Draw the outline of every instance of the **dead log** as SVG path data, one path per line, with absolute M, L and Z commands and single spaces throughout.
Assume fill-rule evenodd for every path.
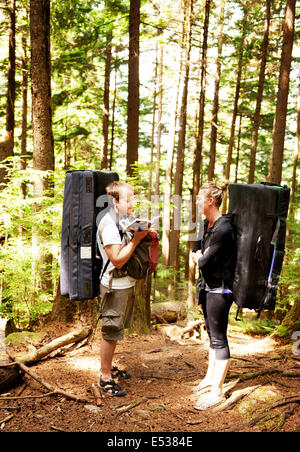
M 8 321 L 8 319 L 1 318 L 0 321 L 0 392 L 7 390 L 20 382 L 24 374 L 20 369 L 20 367 L 15 363 L 11 363 L 8 358 L 6 352 L 5 333 Z
M 186 318 L 187 314 L 186 308 L 184 304 L 185 303 L 166 301 L 168 302 L 160 302 L 152 304 L 151 313 L 151 318 L 154 323 L 174 323 L 178 321 L 178 320 L 182 320 Z
M 193 322 L 186 327 L 182 329 L 181 334 L 182 338 L 184 334 L 188 333 L 193 332 L 193 330 L 197 328 L 198 326 L 203 325 L 205 324 L 204 320 L 198 320 Z
M 91 328 L 87 326 L 77 330 L 76 330 L 65 335 L 57 338 L 52 341 L 48 344 L 40 348 L 41 349 L 34 350 L 23 356 L 18 359 L 19 362 L 25 364 L 30 364 L 40 360 L 41 359 L 56 350 L 72 343 L 76 343 L 86 338 L 91 332 Z
M 16 363 L 13 364 L 8 361 L 10 360 L 2 360 L 4 361 L 0 361 L 0 393 L 14 386 L 20 382 L 24 374 L 24 373 Z M 8 364 L 12 364 L 13 365 L 8 365 Z

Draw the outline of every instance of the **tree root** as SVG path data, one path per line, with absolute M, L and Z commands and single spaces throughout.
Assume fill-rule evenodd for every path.
M 289 367 L 289 369 L 283 370 L 279 368 L 265 368 L 265 369 L 258 371 L 254 372 L 250 372 L 242 374 L 238 374 L 230 375 L 230 378 L 238 378 L 242 381 L 244 381 L 266 375 L 279 374 L 283 376 L 283 377 L 292 378 L 299 378 L 300 376 L 300 372 L 292 372 Z
M 12 360 L 26 373 L 39 383 L 50 391 L 50 393 L 57 395 L 60 395 L 73 400 L 80 402 L 86 403 L 87 401 L 88 400 L 82 398 L 75 395 L 54 387 L 40 377 L 40 376 L 30 369 L 24 364 L 12 356 L 9 350 L 7 350 L 7 353 Z
M 262 421 L 267 421 L 279 416 L 283 413 L 279 413 L 270 416 L 270 411 L 279 407 L 284 406 L 290 404 L 300 404 L 300 398 L 298 395 L 294 395 L 280 399 L 275 403 L 271 406 L 267 408 L 260 411 L 259 414 L 252 419 L 247 423 L 242 424 L 238 426 L 236 425 L 233 427 L 226 428 L 225 430 L 230 432 L 230 431 L 234 432 L 253 427 L 253 426 Z M 290 415 L 294 413 L 295 409 L 288 409 L 284 414 L 284 415 L 280 422 L 279 426 L 275 427 L 277 429 L 282 428 L 286 420 Z

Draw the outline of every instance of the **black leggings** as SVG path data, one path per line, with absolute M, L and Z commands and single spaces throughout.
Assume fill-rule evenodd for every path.
M 215 349 L 215 356 L 217 360 L 226 360 L 230 358 L 230 352 L 227 339 L 228 316 L 233 300 L 232 294 L 225 294 L 213 293 L 201 291 L 200 302 L 202 304 L 202 308 L 205 320 L 206 328 L 210 341 L 210 348 Z

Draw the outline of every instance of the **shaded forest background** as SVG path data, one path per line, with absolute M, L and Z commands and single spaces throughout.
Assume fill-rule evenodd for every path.
M 0 42 L 0 117 L 1 125 L 0 162 L 0 210 L 0 314 L 12 317 L 19 328 L 34 328 L 41 317 L 51 312 L 54 300 L 59 294 L 60 233 L 65 171 L 72 169 L 99 169 L 114 170 L 137 187 L 139 212 L 160 215 L 161 250 L 158 277 L 153 283 L 152 302 L 167 300 L 187 300 L 188 309 L 195 305 L 195 268 L 189 259 L 196 226 L 190 227 L 188 219 L 197 224 L 194 200 L 200 185 L 213 178 L 245 183 L 271 182 L 291 187 L 291 200 L 288 220 L 287 247 L 277 300 L 276 329 L 278 335 L 290 335 L 292 331 L 300 330 L 299 259 L 300 252 L 299 227 L 298 155 L 300 144 L 300 9 L 295 0 L 166 0 L 162 1 L 116 0 L 94 1 L 0 0 L 1 33 Z M 176 210 L 175 197 L 182 199 L 182 207 Z M 271 323 L 264 323 L 265 331 L 273 330 Z M 182 228 L 173 228 L 177 221 Z

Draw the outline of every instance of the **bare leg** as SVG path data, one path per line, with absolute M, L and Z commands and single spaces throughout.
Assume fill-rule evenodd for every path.
M 197 403 L 194 408 L 198 410 L 205 410 L 210 408 L 216 405 L 225 400 L 225 397 L 222 390 L 223 384 L 229 367 L 230 361 L 229 359 L 225 360 L 215 360 L 214 374 L 211 391 L 206 395 L 200 397 Z
M 216 351 L 211 348 L 209 348 L 209 361 L 207 371 L 205 376 L 203 380 L 196 386 L 192 389 L 192 392 L 196 392 L 199 391 L 204 388 L 213 384 L 214 373 L 215 369 L 215 352 Z
M 108 341 L 102 338 L 101 345 L 101 350 L 100 354 L 101 360 L 101 374 L 102 380 L 107 381 L 112 379 L 111 373 L 113 356 L 116 348 L 117 342 L 116 340 L 112 340 Z
M 215 370 L 212 385 L 211 392 L 219 395 L 223 394 L 222 389 L 225 378 L 230 365 L 230 359 L 226 359 L 228 360 L 215 360 Z

